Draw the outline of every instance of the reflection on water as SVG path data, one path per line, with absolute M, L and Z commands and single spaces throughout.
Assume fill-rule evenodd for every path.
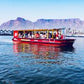
M 13 45 L 13 49 L 15 53 L 20 53 L 21 52 L 34 54 L 35 56 L 35 58 L 39 58 L 48 59 L 53 59 L 57 57 L 58 55 L 59 57 L 60 52 L 74 52 L 74 48 L 72 47 L 63 47 L 49 46 L 37 44 L 33 44 L 23 43 L 14 43 Z

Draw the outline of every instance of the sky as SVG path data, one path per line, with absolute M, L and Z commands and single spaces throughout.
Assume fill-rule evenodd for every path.
M 62 19 L 77 18 L 81 18 L 79 19 L 84 20 L 84 0 L 0 0 L 0 24 L 1 24 L 10 20 L 16 19 L 17 17 L 21 17 L 26 19 L 29 20 L 33 21 L 33 22 L 37 20 L 38 19 Z

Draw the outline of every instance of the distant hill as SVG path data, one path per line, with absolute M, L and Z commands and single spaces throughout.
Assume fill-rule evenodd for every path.
M 35 29 L 33 28 L 38 29 L 42 28 L 40 29 L 49 28 L 61 28 L 65 27 L 66 28 L 70 28 L 75 29 L 73 28 L 77 29 L 81 29 L 80 28 L 84 29 L 84 21 L 81 20 L 77 18 L 67 19 L 39 19 L 35 22 L 30 21 L 20 17 L 16 18 L 18 19 L 8 21 L 8 22 L 3 23 L 0 27 L 0 29 L 6 30 L 4 29 L 8 30 L 12 30 L 23 29 Z

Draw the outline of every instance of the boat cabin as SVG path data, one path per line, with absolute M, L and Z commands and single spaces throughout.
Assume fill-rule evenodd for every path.
M 57 29 L 40 29 L 26 30 L 15 30 L 13 34 L 14 38 L 29 38 L 42 39 L 64 39 L 64 28 L 61 28 Z

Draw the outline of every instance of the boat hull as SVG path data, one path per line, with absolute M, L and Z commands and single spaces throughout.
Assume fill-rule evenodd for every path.
M 20 42 L 27 43 L 40 44 L 45 45 L 45 44 L 49 45 L 58 46 L 72 46 L 75 40 L 76 39 L 35 39 L 31 38 L 33 39 L 27 38 L 13 38 L 12 40 L 15 42 Z

